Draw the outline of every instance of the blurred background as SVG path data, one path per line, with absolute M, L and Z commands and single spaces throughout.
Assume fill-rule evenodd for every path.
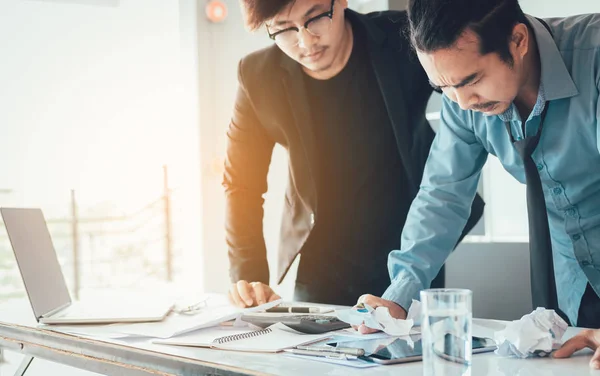
M 224 238 L 224 197 L 221 183 L 226 133 L 237 84 L 237 63 L 243 55 L 272 43 L 263 30 L 250 34 L 245 29 L 237 1 L 224 0 L 228 12 L 222 23 L 211 23 L 205 15 L 206 0 L 1 0 L 0 5 L 0 183 L 0 206 L 42 207 L 72 294 L 77 296 L 91 289 L 146 288 L 168 282 L 179 288 L 200 292 L 225 292 L 229 286 L 227 253 Z M 513 181 L 494 158 L 489 159 L 479 188 L 487 202 L 486 216 L 449 262 L 447 282 L 451 286 L 471 287 L 475 291 L 474 312 L 477 317 L 516 318 L 530 309 L 527 238 L 524 187 Z M 265 207 L 265 235 L 273 272 L 287 172 L 287 157 L 284 149 L 275 149 Z M 524 11 L 540 17 L 560 16 L 600 11 L 599 0 L 520 0 Z M 0 300 L 25 296 L 5 230 L 0 226 Z M 406 8 L 405 0 L 350 0 L 350 7 L 362 12 Z M 286 298 L 292 298 L 295 270 L 277 290 Z M 439 116 L 439 97 L 434 96 L 427 111 L 435 129 Z M 524 292 L 516 297 L 512 291 Z

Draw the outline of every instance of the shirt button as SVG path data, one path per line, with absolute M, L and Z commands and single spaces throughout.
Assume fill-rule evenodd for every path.
M 590 264 L 590 262 L 586 260 L 582 260 L 584 261 L 581 261 L 581 265 L 584 266 L 589 266 Z
M 560 195 L 562 192 L 562 188 L 558 187 L 554 187 L 556 188 L 553 188 L 553 194 L 556 195 Z
M 576 213 L 576 212 L 574 208 L 571 208 L 567 209 L 565 213 L 566 213 L 566 215 L 570 217 L 574 217 Z
M 578 240 L 582 237 L 581 236 L 580 234 L 576 234 L 572 236 L 573 240 L 577 241 Z
M 541 164 L 537 164 L 537 166 L 536 166 L 538 170 L 538 171 L 542 171 L 544 166 L 540 163 Z

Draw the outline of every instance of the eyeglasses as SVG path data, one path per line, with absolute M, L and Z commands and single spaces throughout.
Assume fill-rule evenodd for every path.
M 309 19 L 299 28 L 295 26 L 291 27 L 271 33 L 267 24 L 267 30 L 270 38 L 274 40 L 278 45 L 290 47 L 297 45 L 299 43 L 298 32 L 303 28 L 313 36 L 321 36 L 327 33 L 331 28 L 335 0 L 331 0 L 331 7 L 330 11 L 322 13 Z

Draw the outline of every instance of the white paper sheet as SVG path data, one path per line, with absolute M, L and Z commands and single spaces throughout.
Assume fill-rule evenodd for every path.
M 164 320 L 159 322 L 137 323 L 125 323 L 105 325 L 48 325 L 40 326 L 46 329 L 60 331 L 68 333 L 110 338 L 122 338 L 130 335 L 157 338 L 169 338 L 173 336 L 180 335 L 198 329 L 215 326 L 222 322 L 235 319 L 244 313 L 265 310 L 281 303 L 281 299 L 273 302 L 268 303 L 255 307 L 246 308 L 242 309 L 228 304 L 220 306 L 209 306 L 201 310 L 197 313 L 188 315 L 171 313 Z

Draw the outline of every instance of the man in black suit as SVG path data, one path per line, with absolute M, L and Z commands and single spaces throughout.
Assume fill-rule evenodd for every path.
M 405 12 L 393 11 L 363 15 L 347 9 L 347 0 L 242 0 L 249 29 L 264 27 L 276 45 L 246 56 L 239 64 L 239 87 L 228 135 L 228 144 L 224 178 L 227 205 L 226 230 L 231 268 L 230 299 L 239 306 L 250 306 L 279 298 L 269 286 L 269 270 L 263 233 L 263 195 L 267 190 L 267 174 L 274 145 L 278 143 L 287 149 L 289 156 L 289 179 L 282 222 L 278 266 L 278 282 L 282 280 L 296 256 L 301 253 L 294 300 L 353 305 L 359 295 L 366 293 L 382 293 L 390 283 L 386 270 L 388 252 L 399 248 L 399 240 L 409 207 L 418 190 L 428 152 L 434 135 L 425 117 L 425 109 L 432 90 L 424 73 L 402 33 L 407 21 Z M 483 212 L 483 202 L 477 196 L 465 234 L 476 222 Z M 436 285 L 443 285 L 443 274 Z

